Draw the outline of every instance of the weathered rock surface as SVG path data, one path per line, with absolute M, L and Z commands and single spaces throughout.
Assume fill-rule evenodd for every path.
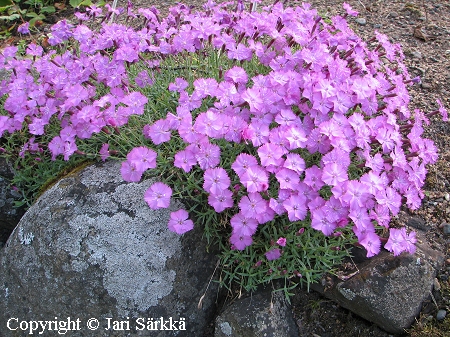
M 14 207 L 14 201 L 20 199 L 19 196 L 15 195 L 11 188 L 9 181 L 13 178 L 13 172 L 10 166 L 7 162 L 5 158 L 0 158 L 0 249 L 6 242 L 9 236 L 24 214 L 23 208 L 18 208 Z
M 264 292 L 257 292 L 252 296 L 240 299 L 229 306 L 217 317 L 215 327 L 215 337 L 257 337 L 261 336 L 282 337 L 298 337 L 299 333 L 290 307 L 286 301 L 282 292 L 262 291 Z
M 55 320 L 80 319 L 80 330 L 71 332 L 70 336 L 201 336 L 206 326 L 214 317 L 217 288 L 213 282 L 202 301 L 202 310 L 196 307 L 205 290 L 216 265 L 216 258 L 206 253 L 202 238 L 202 229 L 198 228 L 181 236 L 171 232 L 167 228 L 170 211 L 177 210 L 181 205 L 172 204 L 169 210 L 152 211 L 143 200 L 143 194 L 152 182 L 125 183 L 120 176 L 120 163 L 108 162 L 90 167 L 63 179 L 42 195 L 23 217 L 8 241 L 0 258 L 0 328 L 3 336 L 15 336 L 19 331 L 9 331 L 6 327 L 9 318 L 16 317 L 19 321 Z M 163 317 L 165 326 L 158 325 L 156 331 L 149 331 L 135 322 L 138 318 L 154 327 Z M 88 318 L 97 318 L 100 327 L 94 332 L 87 328 Z M 184 319 L 185 331 L 168 331 L 173 327 L 182 328 L 180 317 Z M 124 320 L 125 324 L 117 324 L 114 332 L 114 320 Z M 12 321 L 9 326 L 17 328 L 19 323 Z M 171 318 L 178 323 L 167 322 Z
M 386 331 L 392 333 L 399 334 L 403 333 L 405 329 L 410 327 L 420 312 L 423 302 L 429 298 L 433 287 L 436 271 L 442 264 L 444 259 L 443 255 L 424 244 L 417 244 L 417 252 L 413 255 L 404 253 L 396 257 L 384 250 L 377 256 L 365 261 L 356 264 L 359 271 L 353 275 L 349 274 L 347 280 L 345 276 L 340 278 L 327 276 L 321 284 L 314 284 L 310 287 L 319 292 L 360 316 L 376 324 Z

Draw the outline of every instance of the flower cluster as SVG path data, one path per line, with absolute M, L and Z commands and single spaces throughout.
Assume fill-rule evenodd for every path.
M 339 234 L 341 228 L 349 225 L 369 257 L 380 252 L 381 242 L 375 226 L 389 227 L 390 219 L 398 213 L 403 203 L 414 210 L 420 206 L 427 165 L 437 160 L 437 150 L 432 141 L 422 137 L 424 124 L 429 123 L 429 117 L 439 113 L 447 120 L 447 112 L 439 101 L 440 110 L 426 114 L 419 110 L 409 111 L 407 85 L 417 82 L 408 75 L 399 45 L 392 44 L 378 31 L 370 42 L 364 42 L 350 29 L 344 16 L 335 16 L 328 24 L 307 4 L 287 9 L 280 3 L 255 11 L 245 11 L 241 5 L 232 10 L 209 1 L 202 12 L 192 13 L 189 7 L 182 5 L 172 8 L 167 18 L 161 19 L 155 8 L 126 11 L 128 16 L 145 18 L 143 28 L 135 30 L 120 24 L 104 24 L 98 33 L 81 24 L 74 26 L 63 20 L 53 27 L 48 43 L 55 45 L 71 40 L 78 43 L 79 52 L 67 51 L 60 55 L 53 52 L 44 53 L 41 47 L 31 43 L 26 52 L 29 57 L 20 60 L 15 47 L 7 47 L 0 58 L 0 65 L 12 74 L 9 79 L 1 82 L 0 91 L 6 98 L 4 104 L 5 116 L 0 116 L 0 135 L 22 130 L 24 123 L 31 137 L 25 148 L 34 153 L 42 152 L 44 145 L 35 143 L 35 137 L 43 135 L 51 120 L 58 120 L 62 130 L 47 145 L 53 159 L 62 154 L 66 159 L 78 152 L 76 140 L 89 138 L 95 133 L 118 133 L 132 115 L 143 115 L 148 98 L 138 90 L 153 83 L 147 72 L 139 73 L 133 86 L 127 74 L 130 64 L 142 62 L 158 69 L 159 61 L 169 56 L 204 52 L 226 57 L 232 64 L 228 69 L 217 69 L 218 77 L 199 77 L 190 83 L 185 78 L 177 78 L 167 87 L 178 99 L 178 109 L 142 128 L 143 135 L 154 145 L 135 147 L 120 168 L 125 181 L 140 181 L 145 170 L 157 168 L 157 148 L 177 137 L 185 145 L 173 152 L 173 166 L 188 174 L 195 166 L 203 171 L 203 189 L 208 195 L 208 204 L 218 213 L 232 210 L 230 243 L 234 249 L 242 250 L 250 245 L 259 226 L 280 216 L 287 217 L 291 222 L 309 220 L 312 227 L 327 236 Z M 414 252 L 415 235 L 402 229 L 391 228 L 389 240 L 384 247 L 396 255 L 404 251 Z M 150 187 L 144 198 L 152 210 L 169 206 L 173 189 L 159 181 Z M 180 234 L 194 228 L 185 209 L 171 214 L 169 229 Z M 268 260 L 278 259 L 289 242 L 278 237 L 277 244 L 265 253 Z M 222 155 L 224 140 L 228 146 L 243 145 L 243 152 L 225 162 Z M 92 7 L 89 11 L 78 15 L 80 22 L 99 15 L 97 8 Z M 252 75 L 246 66 L 253 62 L 260 64 L 261 72 Z M 110 153 L 106 143 L 99 154 L 104 161 Z M 349 6 L 344 5 L 348 15 L 357 15 Z

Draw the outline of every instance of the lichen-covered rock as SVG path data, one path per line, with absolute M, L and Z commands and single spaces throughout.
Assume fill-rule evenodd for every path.
M 10 185 L 10 181 L 13 177 L 13 172 L 10 166 L 7 162 L 5 158 L 0 158 L 0 249 L 5 244 L 9 236 L 25 212 L 23 208 L 14 207 L 14 202 L 20 199 L 20 195 L 18 195 L 16 191 L 12 190 Z
M 214 315 L 217 287 L 212 283 L 202 302 L 202 309 L 198 309 L 198 302 L 205 292 L 210 277 L 213 273 L 216 262 L 214 255 L 207 254 L 202 239 L 202 229 L 198 227 L 182 236 L 171 232 L 166 228 L 170 212 L 178 209 L 182 206 L 172 203 L 169 209 L 155 211 L 150 209 L 143 199 L 144 192 L 153 182 L 148 180 L 137 183 L 125 183 L 120 176 L 120 163 L 108 162 L 90 167 L 64 178 L 42 195 L 23 217 L 4 248 L 0 263 L 0 327 L 4 336 L 14 336 L 20 329 L 18 322 L 25 321 L 79 319 L 78 330 L 71 332 L 71 336 L 200 336 Z M 94 333 L 87 328 L 90 318 L 98 319 L 99 327 Z M 6 327 L 11 316 L 19 320 L 9 321 L 10 327 L 19 329 L 13 332 Z
M 360 316 L 376 324 L 387 332 L 401 334 L 414 323 L 421 310 L 423 302 L 429 298 L 437 271 L 443 264 L 444 256 L 423 243 L 417 245 L 417 252 L 413 255 L 404 253 L 396 257 L 384 250 L 378 255 L 360 263 L 356 263 L 357 271 L 341 278 L 329 275 L 324 278 L 322 283 L 312 285 L 312 289 L 319 292 Z
M 229 306 L 216 318 L 215 331 L 215 337 L 257 337 L 261 336 L 282 337 L 298 337 L 299 333 L 293 316 L 291 308 L 286 301 L 282 292 L 258 291 L 251 296 L 237 300 Z

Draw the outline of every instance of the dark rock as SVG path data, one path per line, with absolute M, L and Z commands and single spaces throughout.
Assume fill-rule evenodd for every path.
M 444 224 L 443 227 L 443 233 L 447 235 L 450 235 L 450 224 Z
M 389 333 L 402 333 L 414 323 L 416 317 L 420 312 L 423 302 L 429 298 L 437 271 L 444 262 L 444 258 L 441 253 L 433 250 L 425 244 L 417 244 L 417 252 L 413 255 L 404 253 L 396 257 L 384 250 L 378 255 L 364 262 L 357 263 L 358 273 L 346 279 L 345 277 L 338 278 L 329 276 L 320 284 L 313 284 L 312 288 L 360 316 L 376 324 Z
M 20 199 L 21 195 L 18 195 L 16 191 L 11 188 L 10 181 L 13 177 L 13 171 L 11 167 L 7 162 L 5 158 L 0 158 L 0 248 L 4 245 L 13 230 L 18 223 L 25 212 L 23 207 L 18 208 L 14 206 L 14 202 Z
M 212 282 L 207 290 L 208 282 L 215 269 L 216 257 L 206 253 L 205 244 L 201 239 L 203 230 L 200 226 L 182 236 L 170 232 L 167 228 L 169 212 L 179 209 L 181 205 L 172 203 L 169 209 L 154 211 L 149 208 L 142 197 L 152 181 L 148 180 L 137 183 L 126 183 L 121 179 L 119 162 L 107 162 L 90 167 L 66 177 L 42 195 L 23 217 L 3 249 L 0 259 L 0 321 L 3 337 L 15 336 L 14 332 L 3 330 L 9 318 L 18 316 L 21 320 L 49 320 L 58 317 L 65 319 L 69 317 L 81 319 L 81 330 L 72 332 L 69 336 L 149 336 L 148 330 L 135 331 L 136 319 L 160 321 L 185 319 L 185 331 L 164 331 L 152 332 L 151 336 L 201 336 L 207 326 L 214 318 L 217 294 L 216 282 Z M 108 321 L 123 320 L 129 322 L 130 331 L 116 333 L 108 328 Z M 94 333 L 86 328 L 88 318 L 96 318 L 100 324 L 99 330 Z M 198 309 L 198 303 L 204 293 L 202 308 Z M 178 322 L 175 327 L 183 328 Z
M 238 300 L 229 306 L 217 317 L 215 327 L 215 337 L 257 337 L 261 336 L 282 337 L 298 337 L 299 333 L 289 305 L 287 303 L 282 292 L 262 291 L 245 298 Z
M 425 232 L 429 230 L 429 228 L 426 224 L 424 220 L 418 217 L 409 217 L 407 221 L 407 224 L 408 226 Z

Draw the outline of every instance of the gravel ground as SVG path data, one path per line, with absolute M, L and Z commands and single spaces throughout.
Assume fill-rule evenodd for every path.
M 410 89 L 411 99 L 411 109 L 418 108 L 429 111 L 437 109 L 436 98 L 440 99 L 446 107 L 450 108 L 450 2 L 446 0 L 412 0 L 408 1 L 386 0 L 348 0 L 349 5 L 361 13 L 357 19 L 351 19 L 351 27 L 366 40 L 372 38 L 374 29 L 384 33 L 395 43 L 401 43 L 406 57 L 405 62 L 411 74 L 421 76 L 422 83 Z M 437 306 L 431 301 L 425 305 L 418 322 L 407 335 L 414 336 L 450 336 L 450 331 L 445 328 L 443 323 L 436 323 L 437 309 L 443 309 L 450 313 L 450 248 L 450 203 L 449 199 L 450 187 L 450 124 L 435 118 L 425 130 L 426 136 L 434 141 L 440 150 L 440 159 L 435 165 L 428 167 L 429 172 L 424 190 L 427 196 L 424 200 L 421 208 L 414 212 L 404 209 L 395 221 L 402 222 L 410 216 L 420 217 L 424 220 L 427 239 L 431 246 L 444 252 L 446 256 L 446 264 L 438 274 L 437 281 L 441 290 L 433 292 Z M 302 292 L 292 300 L 301 336 L 328 337 L 350 337 L 365 336 L 384 337 L 391 336 L 372 324 L 359 318 L 353 314 L 315 293 Z M 342 12 L 342 1 L 328 0 L 309 1 L 324 16 L 332 16 Z M 135 8 L 155 5 L 164 13 L 178 1 L 132 0 Z M 200 8 L 204 0 L 190 0 L 183 3 Z M 430 333 L 425 327 L 430 323 L 435 327 Z M 288 1 L 288 5 L 302 4 L 298 1 Z M 60 12 L 58 16 L 67 16 L 69 12 Z M 449 326 L 450 317 L 447 317 L 445 326 Z M 119 6 L 125 4 L 119 0 Z M 263 4 L 270 3 L 263 0 Z

